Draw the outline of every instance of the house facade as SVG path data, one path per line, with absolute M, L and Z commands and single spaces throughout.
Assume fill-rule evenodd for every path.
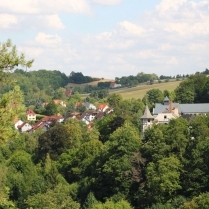
M 27 110 L 26 114 L 27 116 L 27 120 L 30 121 L 35 121 L 36 119 L 36 113 L 32 110 L 28 109 L 30 110 Z
M 31 130 L 32 126 L 28 123 L 27 122 L 23 122 L 22 124 L 17 127 L 19 131 L 19 132 L 23 133 L 24 132 L 29 132 L 27 131 Z
M 121 87 L 121 84 L 117 84 L 116 82 L 111 82 L 110 84 L 110 88 L 116 88 Z

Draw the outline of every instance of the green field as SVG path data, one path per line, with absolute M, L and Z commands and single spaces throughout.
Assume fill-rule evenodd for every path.
M 111 88 L 110 93 L 115 93 L 120 94 L 123 98 L 124 99 L 130 99 L 134 98 L 138 99 L 138 98 L 142 99 L 146 93 L 148 91 L 152 89 L 158 89 L 162 91 L 166 90 L 171 91 L 175 90 L 178 85 L 180 84 L 181 80 L 180 81 L 172 80 L 174 81 L 164 82 L 160 83 L 156 82 L 153 84 L 152 85 L 142 84 L 135 87 L 130 88 L 112 89 Z M 92 83 L 87 83 L 89 84 L 74 84 L 74 86 L 80 86 L 80 87 L 85 85 L 89 85 Z M 89 94 L 81 94 L 82 99 L 83 98 L 86 98 Z M 97 82 L 94 82 L 94 84 L 95 86 Z
M 138 98 L 142 99 L 146 93 L 148 91 L 152 89 L 158 89 L 162 91 L 166 90 L 171 91 L 172 91 L 178 86 L 181 81 L 174 81 L 172 82 L 156 83 L 157 84 L 149 85 L 140 85 L 136 87 L 128 88 L 115 91 L 111 91 L 111 93 L 115 93 L 120 94 L 123 98 L 124 99 L 129 99 L 134 98 L 138 99 Z

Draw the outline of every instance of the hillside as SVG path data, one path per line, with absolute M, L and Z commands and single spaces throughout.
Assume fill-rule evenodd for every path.
M 174 91 L 176 87 L 180 84 L 181 81 L 169 81 L 171 82 L 155 83 L 152 85 L 142 84 L 135 87 L 130 88 L 126 87 L 117 89 L 110 89 L 109 92 L 111 93 L 115 93 L 120 94 L 123 98 L 124 99 L 129 99 L 134 98 L 138 99 L 138 98 L 142 99 L 146 93 L 148 91 L 152 89 L 158 89 L 162 91 L 166 90 L 170 91 Z M 88 96 L 90 94 L 81 94 L 81 97 L 84 98 Z M 77 86 L 82 86 L 80 85 L 79 85 Z
M 171 81 L 173 82 L 160 83 L 156 83 L 152 85 L 148 85 L 142 84 L 144 85 L 139 85 L 136 87 L 129 88 L 123 89 L 119 89 L 111 91 L 111 93 L 116 93 L 120 94 L 123 98 L 123 99 L 127 99 L 136 98 L 136 99 L 140 98 L 142 99 L 146 93 L 148 91 L 152 89 L 158 89 L 162 91 L 166 90 L 171 91 L 172 91 L 179 85 L 181 81 Z
M 94 86 L 98 86 L 96 85 L 100 82 L 114 82 L 114 79 L 102 79 L 98 81 L 95 81 L 87 83 L 80 84 L 70 83 L 67 84 L 67 87 L 84 87 L 88 85 Z

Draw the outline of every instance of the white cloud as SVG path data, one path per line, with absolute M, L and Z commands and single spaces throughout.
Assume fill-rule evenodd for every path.
M 168 58 L 167 64 L 171 65 L 175 65 L 179 64 L 178 59 L 176 57 L 172 56 L 169 60 Z
M 123 32 L 127 32 L 132 35 L 136 35 L 138 36 L 143 35 L 146 31 L 143 27 L 139 26 L 136 26 L 138 25 L 132 23 L 128 21 L 124 21 L 117 24 L 119 25 L 117 26 L 121 27 L 119 28 L 123 30 Z
M 202 1 L 198 3 L 195 3 L 191 1 L 183 0 L 177 0 L 173 1 L 167 0 L 162 0 L 160 4 L 156 7 L 156 11 L 150 14 L 154 16 L 156 20 L 157 18 L 157 23 L 159 27 L 163 28 L 165 31 L 173 33 L 173 32 L 178 34 L 181 36 L 201 35 L 205 35 L 209 33 L 209 1 Z
M 42 23 L 45 28 L 61 29 L 64 29 L 65 27 L 58 15 L 59 14 L 55 14 L 51 15 L 46 15 L 45 17 L 41 16 L 38 17 Z
M 39 47 L 35 51 L 37 57 L 34 64 L 35 68 L 55 69 L 63 71 L 68 75 L 72 71 L 81 72 L 85 75 L 113 78 L 128 75 L 135 75 L 141 71 L 145 72 L 169 75 L 192 73 L 203 70 L 209 66 L 208 56 L 209 40 L 208 41 L 209 29 L 209 1 L 202 1 L 197 3 L 187 0 L 177 0 L 173 1 L 167 0 L 163 0 L 154 10 L 145 14 L 139 19 L 134 22 L 124 20 L 115 25 L 115 29 L 95 34 L 75 34 L 66 38 L 56 34 L 46 33 L 38 33 L 33 41 L 25 44 L 30 48 Z M 46 25 L 60 29 L 65 27 L 57 15 L 49 15 L 47 20 L 42 19 L 42 24 Z
M 19 14 L 23 15 L 24 14 L 31 14 L 35 15 L 42 14 L 51 14 L 55 12 L 75 13 L 88 14 L 90 11 L 90 7 L 87 1 L 85 0 L 59 0 L 61 1 L 54 0 L 46 1 L 48 0 L 42 1 L 44 0 L 18 0 L 20 1 L 15 0 L 11 0 L 7 1 L 3 0 L 0 0 L 0 11 L 4 11 L 6 13 Z
M 93 13 L 92 12 L 89 3 L 85 0 L 59 0 L 61 1 L 53 0 L 49 1 L 45 0 L 46 1 L 40 0 L 11 0 L 7 1 L 3 0 L 0 0 L 0 13 L 4 13 L 3 17 L 0 21 L 2 24 L 1 28 L 11 28 L 14 23 L 18 26 L 17 28 L 21 30 L 27 26 L 27 28 L 40 29 L 46 28 L 47 29 L 64 29 L 65 27 L 61 20 L 59 15 L 64 13 L 69 14 L 75 13 L 80 14 L 85 14 L 89 15 Z
M 91 1 L 97 4 L 99 4 L 105 6 L 111 6 L 120 4 L 122 1 L 123 0 L 93 0 Z
M 17 24 L 18 20 L 17 19 L 14 15 L 4 14 L 0 14 L 0 28 L 7 29 Z
M 43 33 L 38 33 L 36 37 L 35 36 L 35 40 L 36 44 L 44 46 L 51 48 L 61 44 L 62 42 L 62 38 L 60 36 L 56 35 L 47 34 Z
M 21 46 L 23 47 L 18 47 L 19 50 L 27 55 L 27 58 L 31 59 L 35 59 L 39 57 L 39 55 L 40 57 L 43 51 L 44 51 L 43 48 L 34 46 Z
M 178 11 L 181 6 L 187 2 L 187 0 L 173 0 L 175 1 L 169 0 L 162 0 L 160 4 L 156 6 L 156 10 L 160 13 L 164 13 L 170 11 Z

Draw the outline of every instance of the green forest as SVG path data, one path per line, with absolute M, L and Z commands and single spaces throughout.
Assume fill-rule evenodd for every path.
M 64 98 L 63 89 L 70 79 L 58 71 L 52 71 L 50 75 L 44 69 L 31 74 L 22 70 L 12 71 L 18 66 L 30 68 L 34 60 L 26 60 L 24 54 L 19 54 L 15 46 L 9 41 L 0 44 L 0 81 L 1 85 L 0 106 L 0 209 L 117 209 L 209 209 L 209 115 L 198 115 L 191 120 L 180 118 L 172 120 L 168 124 L 154 125 L 146 130 L 142 138 L 140 118 L 144 111 L 146 102 L 151 110 L 156 102 L 162 102 L 165 96 L 178 103 L 200 103 L 209 102 L 209 78 L 206 73 L 197 73 L 182 81 L 174 92 L 163 91 L 155 89 L 148 91 L 143 100 L 137 99 L 125 100 L 118 94 L 107 94 L 97 102 L 101 103 L 105 102 L 114 109 L 113 113 L 95 121 L 90 130 L 83 122 L 70 118 L 61 123 L 56 123 L 48 131 L 38 130 L 32 133 L 20 133 L 14 129 L 14 119 L 20 116 L 29 107 L 40 109 L 33 102 L 38 99 L 57 98 L 66 100 L 68 112 L 74 111 L 73 104 L 78 101 L 83 101 L 77 92 L 69 98 Z M 30 97 L 30 91 L 34 95 L 36 91 L 36 98 Z M 97 101 L 93 97 L 89 97 L 88 101 Z

